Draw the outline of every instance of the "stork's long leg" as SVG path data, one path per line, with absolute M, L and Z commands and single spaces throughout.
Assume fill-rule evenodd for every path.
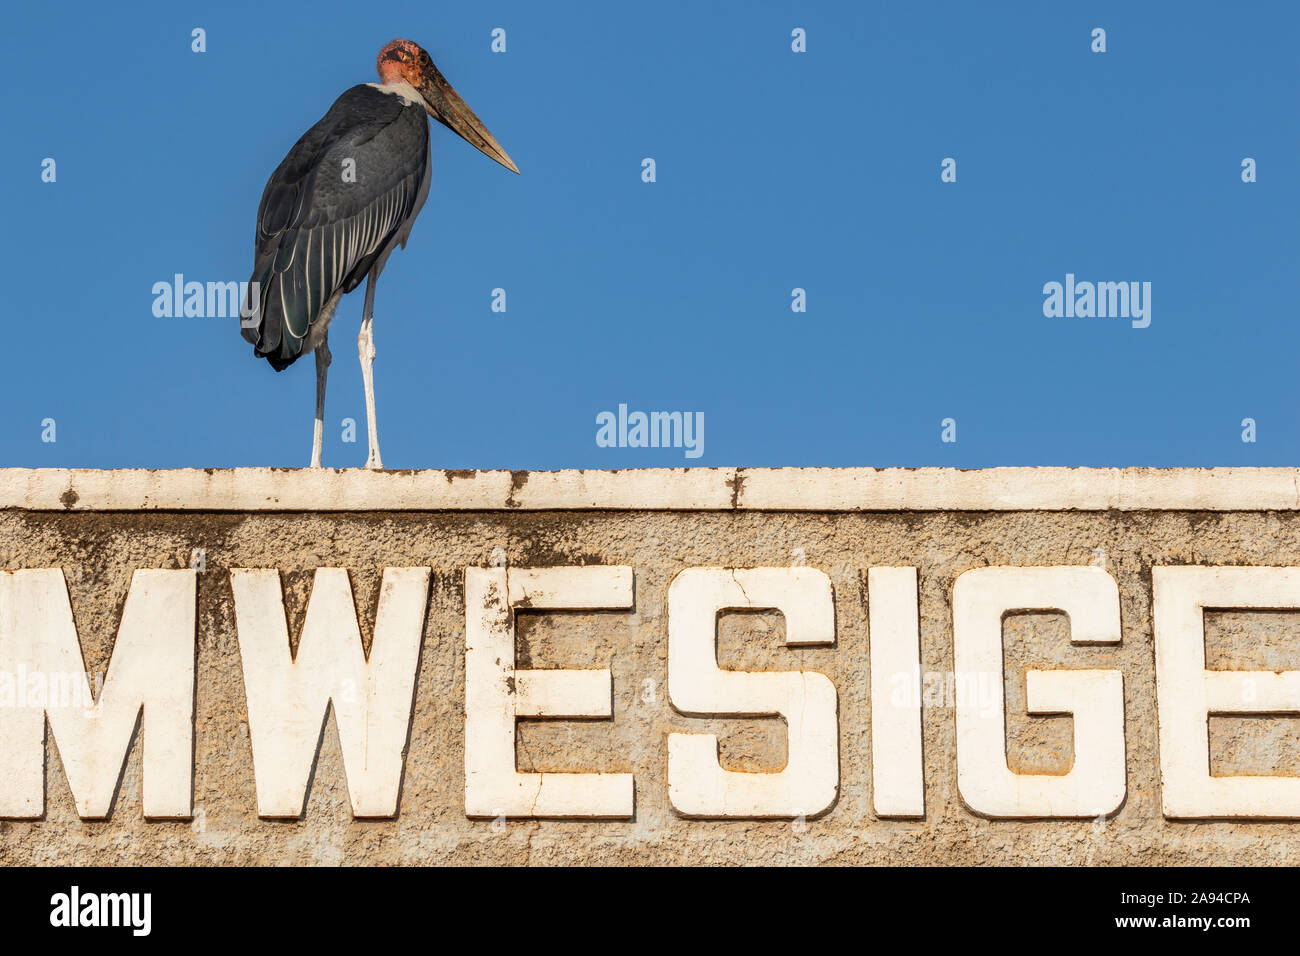
M 315 349 L 316 367 L 316 409 L 313 436 L 311 467 L 321 467 L 322 463 L 323 430 L 327 372 L 332 358 L 327 342 L 327 331 Z
M 379 268 L 375 266 L 369 273 L 360 332 L 358 338 L 358 348 L 365 393 L 367 421 L 368 453 L 366 467 L 372 469 L 383 469 L 377 434 L 377 425 L 373 381 L 373 362 L 376 354 L 373 333 L 373 305 Z

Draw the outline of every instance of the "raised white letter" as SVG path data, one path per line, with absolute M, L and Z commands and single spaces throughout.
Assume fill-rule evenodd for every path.
M 717 738 L 714 734 L 676 733 L 668 734 L 668 775 L 670 803 L 679 813 L 692 817 L 760 817 L 791 818 L 817 815 L 832 806 L 838 791 L 837 691 L 827 675 L 813 671 L 741 672 L 719 669 L 716 658 L 716 625 L 719 611 L 733 609 L 775 609 L 784 613 L 787 646 L 829 645 L 834 643 L 834 609 L 830 579 L 822 571 L 807 567 L 743 569 L 695 568 L 680 571 L 669 586 L 669 699 L 676 710 L 687 715 L 781 716 L 788 727 L 788 759 L 785 768 L 775 773 L 723 771 L 718 762 Z
M 871 749 L 873 805 L 877 815 L 886 818 L 924 818 L 924 781 L 922 748 L 920 646 L 916 567 L 881 567 L 868 570 L 869 650 L 871 686 Z
M 1281 776 L 1211 776 L 1207 717 L 1212 714 L 1300 714 L 1300 671 L 1207 671 L 1203 612 L 1207 608 L 1300 609 L 1300 568 L 1250 567 L 1178 567 L 1152 568 L 1156 677 L 1163 812 L 1170 819 L 1225 818 L 1300 818 L 1300 778 Z
M 26 674 L 18 690 L 39 686 L 42 693 L 16 701 L 15 707 L 0 707 L 0 818 L 35 819 L 44 813 L 44 745 L 47 718 L 80 817 L 107 818 L 139 715 L 143 707 L 142 810 L 147 818 L 187 819 L 192 811 L 196 574 L 192 569 L 134 571 L 103 687 L 93 706 L 84 706 L 91 693 L 62 569 L 0 571 L 0 672 Z M 46 695 L 52 683 L 75 689 L 76 702 L 52 699 Z
M 1114 579 L 1100 567 L 1066 566 L 1058 567 L 990 567 L 968 570 L 957 577 L 953 590 L 953 614 L 956 703 L 958 790 L 964 801 L 975 813 L 997 818 L 1096 817 L 1119 809 L 1126 792 L 1123 681 L 1119 670 L 1026 670 L 1027 711 L 1031 714 L 1072 714 L 1074 722 L 1074 765 L 1067 774 L 1015 774 L 1009 769 L 1006 756 L 1002 629 L 1003 616 L 1010 610 L 1062 611 L 1070 618 L 1072 644 L 1115 644 L 1121 641 L 1118 589 Z M 988 689 L 988 699 L 980 701 L 979 688 Z
M 429 586 L 430 567 L 384 569 L 369 660 L 365 657 L 350 582 L 345 568 L 318 568 L 315 574 L 296 657 L 292 658 L 278 570 L 231 569 L 237 630 L 243 667 L 259 816 L 297 819 L 305 809 L 307 785 L 329 706 L 333 707 L 354 818 L 392 817 L 396 814 Z
M 466 643 L 465 794 L 467 816 L 474 818 L 517 817 L 536 818 L 557 817 L 630 818 L 634 812 L 634 781 L 631 773 L 524 773 L 517 771 L 515 748 L 517 717 L 612 718 L 612 674 L 608 669 L 558 670 L 515 669 L 515 607 L 537 610 L 628 609 L 633 605 L 633 572 L 629 566 L 587 566 L 532 569 L 470 568 L 465 569 Z

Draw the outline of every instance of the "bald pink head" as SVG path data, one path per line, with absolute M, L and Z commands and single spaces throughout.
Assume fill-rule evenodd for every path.
M 428 113 L 483 153 L 517 174 L 518 169 L 497 141 L 436 68 L 427 52 L 412 41 L 398 38 L 388 43 L 380 52 L 377 59 L 377 70 L 383 85 L 406 83 L 415 89 L 423 100 Z
M 418 88 L 419 84 L 433 67 L 431 59 L 426 51 L 412 41 L 399 38 L 391 41 L 381 49 L 377 59 L 377 71 L 382 82 L 386 84 L 404 82 Z

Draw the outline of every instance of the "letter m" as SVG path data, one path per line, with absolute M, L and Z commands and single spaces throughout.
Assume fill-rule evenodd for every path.
M 1117 317 L 1124 318 L 1129 317 L 1129 286 L 1127 282 L 1099 282 L 1097 289 L 1098 311 L 1099 317 Z
M 217 282 L 209 281 L 207 285 L 207 317 L 214 318 L 232 317 L 239 314 L 241 301 L 240 284 L 234 281 L 224 282 Z
M 136 570 L 132 577 L 102 691 L 91 707 L 80 705 L 92 697 L 63 571 L 57 568 L 0 572 L 0 671 L 37 677 L 44 682 L 72 677 L 85 688 L 72 702 L 36 698 L 24 706 L 0 707 L 0 819 L 38 819 L 44 814 L 46 725 L 54 739 L 79 816 L 84 819 L 108 818 L 138 723 L 142 724 L 142 805 L 145 818 L 189 819 L 192 809 L 196 573 L 192 570 Z
M 662 412 L 656 411 L 651 413 L 650 433 L 652 447 L 671 448 L 680 447 L 682 442 L 682 412 Z

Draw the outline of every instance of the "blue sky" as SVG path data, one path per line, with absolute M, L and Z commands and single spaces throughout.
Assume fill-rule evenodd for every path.
M 387 467 L 598 468 L 697 465 L 1300 465 L 1297 285 L 1300 281 L 1300 6 L 1290 3 L 667 2 L 561 3 L 69 3 L 15 6 L 0 42 L 6 148 L 0 152 L 10 354 L 0 388 L 0 466 L 304 466 L 309 458 L 315 379 L 310 357 L 279 374 L 253 355 L 233 319 L 154 317 L 154 282 L 247 280 L 257 204 L 267 177 L 298 137 L 352 84 L 373 81 L 376 51 L 396 35 L 419 41 L 522 169 L 516 178 L 435 124 L 433 189 L 406 249 L 394 254 L 378 286 L 375 320 L 378 427 Z M 357 467 L 366 459 L 363 394 L 354 344 L 364 292 L 355 291 L 334 318 L 324 463 Z M 1123 318 L 1045 318 L 1043 286 L 1070 273 L 1082 280 L 1151 282 L 1151 326 L 1136 330 Z M 705 451 L 598 448 L 596 415 L 618 407 L 704 413 Z M 943 158 L 957 160 L 957 182 L 939 181 Z M 1241 182 L 1242 158 L 1256 159 L 1257 183 Z M 507 312 L 490 311 L 492 289 L 506 289 Z M 359 422 L 355 445 L 340 440 L 346 417 Z M 806 30 L 807 53 L 791 52 L 793 28 Z M 957 421 L 957 442 L 941 442 L 942 419 Z M 43 158 L 56 159 L 57 182 L 41 182 Z M 793 288 L 806 289 L 807 312 L 791 312 Z M 1093 28 L 1106 29 L 1106 53 L 1091 52 Z M 495 27 L 506 29 L 506 53 L 489 49 Z M 206 53 L 191 52 L 193 28 L 206 30 Z M 643 157 L 655 158 L 657 182 L 642 182 Z M 1240 440 L 1245 417 L 1256 420 L 1256 442 Z M 42 420 L 54 419 L 56 442 L 42 442 Z

